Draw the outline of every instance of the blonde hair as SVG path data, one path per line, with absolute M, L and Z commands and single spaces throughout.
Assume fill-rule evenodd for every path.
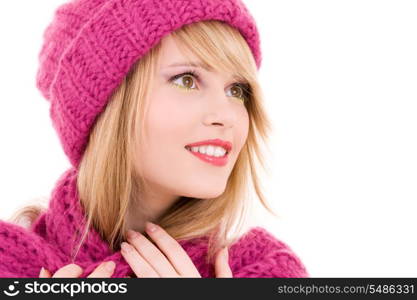
M 263 95 L 258 82 L 256 65 L 251 50 L 238 30 L 220 21 L 210 20 L 186 25 L 171 33 L 178 46 L 186 52 L 190 51 L 195 55 L 207 66 L 223 72 L 234 71 L 239 78 L 249 84 L 249 100 L 245 103 L 249 117 L 249 127 L 248 136 L 229 177 L 224 193 L 216 198 L 204 200 L 186 197 L 182 197 L 167 210 L 156 222 L 178 241 L 201 237 L 209 237 L 207 263 L 211 263 L 215 253 L 223 246 L 229 245 L 239 237 L 240 230 L 245 223 L 251 199 L 249 195 L 249 183 L 251 182 L 255 192 L 262 205 L 272 214 L 276 216 L 265 200 L 260 184 L 255 158 L 265 170 L 264 158 L 260 146 L 262 141 L 266 144 L 271 125 L 263 105 Z M 126 239 L 126 215 L 133 202 L 140 207 L 141 203 L 137 196 L 139 191 L 146 183 L 141 173 L 134 169 L 135 150 L 138 143 L 142 143 L 143 135 L 138 138 L 133 132 L 143 132 L 148 100 L 148 91 L 160 53 L 160 42 L 143 57 L 135 63 L 118 88 L 114 91 L 104 111 L 100 114 L 90 135 L 88 144 L 79 166 L 77 185 L 80 200 L 88 217 L 85 229 L 74 258 L 87 234 L 88 228 L 92 225 L 113 250 L 118 250 L 121 242 Z M 33 222 L 40 211 L 29 205 L 26 210 Z M 25 216 L 25 208 L 14 217 Z M 235 232 L 228 237 L 233 227 Z

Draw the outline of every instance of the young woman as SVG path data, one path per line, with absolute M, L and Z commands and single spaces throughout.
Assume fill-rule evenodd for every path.
M 63 5 L 56 11 L 54 20 L 45 32 L 36 84 L 44 96 L 51 102 L 50 115 L 65 152 L 72 165 L 58 180 L 50 198 L 48 208 L 26 207 L 11 223 L 0 221 L 0 276 L 8 277 L 308 277 L 307 270 L 290 248 L 258 225 L 241 235 L 251 204 L 249 190 L 251 183 L 257 198 L 271 213 L 259 185 L 255 159 L 263 163 L 260 142 L 266 142 L 270 124 L 263 105 L 262 94 L 257 78 L 261 60 L 259 37 L 255 22 L 243 3 L 238 0 L 141 1 L 127 0 L 75 0 Z M 31 222 L 28 228 L 19 225 L 19 220 L 29 215 Z

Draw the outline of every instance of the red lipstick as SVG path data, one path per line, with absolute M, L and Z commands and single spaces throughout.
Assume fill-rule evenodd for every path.
M 207 140 L 194 143 L 185 146 L 188 151 L 195 156 L 204 161 L 212 164 L 216 166 L 223 166 L 227 164 L 228 160 L 228 154 L 232 148 L 232 144 L 230 142 L 221 140 L 219 139 L 209 139 L 211 140 Z M 223 147 L 226 151 L 225 155 L 220 157 L 210 156 L 212 155 L 203 154 L 199 152 L 195 152 L 191 151 L 191 147 L 203 146 L 210 145 Z

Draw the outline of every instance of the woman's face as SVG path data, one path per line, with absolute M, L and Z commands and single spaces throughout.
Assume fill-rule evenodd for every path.
M 145 123 L 145 129 L 147 133 L 146 145 L 139 149 L 137 160 L 137 167 L 141 169 L 148 184 L 152 186 L 153 194 L 166 199 L 174 200 L 181 196 L 200 198 L 215 198 L 224 192 L 228 178 L 247 137 L 249 125 L 248 112 L 242 99 L 238 98 L 241 94 L 236 86 L 237 81 L 232 79 L 232 74 L 220 74 L 197 67 L 191 67 L 198 75 L 199 79 L 192 75 L 187 75 L 173 79 L 174 76 L 191 70 L 186 66 L 172 66 L 170 65 L 186 63 L 187 59 L 179 50 L 169 34 L 162 42 L 161 56 L 156 70 L 153 84 L 150 88 L 149 108 Z M 186 145 L 211 139 L 219 139 L 230 142 L 232 147 L 227 156 L 227 162 L 221 166 L 210 163 L 201 159 L 185 148 Z M 191 62 L 198 62 L 197 57 L 190 55 Z

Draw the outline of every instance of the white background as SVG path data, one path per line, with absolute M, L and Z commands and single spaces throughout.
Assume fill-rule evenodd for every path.
M 259 209 L 257 222 L 267 228 L 294 250 L 304 263 L 313 277 L 417 277 L 416 211 L 417 187 L 417 1 L 352 0 L 346 1 L 266 1 L 244 0 L 259 25 L 262 43 L 263 59 L 260 76 L 266 98 L 266 105 L 274 126 L 268 158 L 270 173 L 262 179 L 268 201 L 282 218 L 276 220 Z M 2 97 L 0 104 L 0 219 L 6 219 L 18 208 L 37 197 L 48 197 L 57 179 L 70 165 L 63 152 L 49 117 L 49 104 L 35 87 L 35 78 L 43 31 L 51 20 L 54 11 L 64 0 L 20 1 L 0 1 L 0 81 Z

